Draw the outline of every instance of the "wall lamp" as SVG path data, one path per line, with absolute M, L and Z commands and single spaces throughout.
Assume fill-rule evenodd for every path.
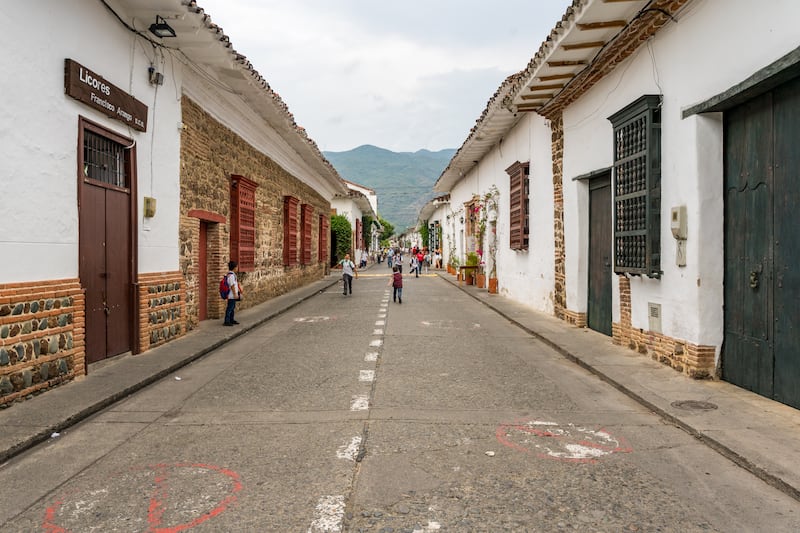
M 176 37 L 176 33 L 174 29 L 170 26 L 167 23 L 160 15 L 156 15 L 156 22 L 150 25 L 149 31 L 155 35 L 160 38 Z

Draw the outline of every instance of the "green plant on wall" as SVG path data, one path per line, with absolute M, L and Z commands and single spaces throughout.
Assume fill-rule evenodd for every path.
M 330 222 L 331 232 L 334 234 L 336 243 L 335 254 L 335 261 L 337 262 L 344 258 L 345 254 L 352 252 L 352 226 L 347 218 L 342 215 L 333 215 Z
M 371 243 L 371 235 L 373 219 L 370 215 L 363 215 L 362 218 L 362 237 L 365 248 L 369 250 Z
M 430 231 L 428 225 L 428 221 L 426 220 L 421 222 L 418 230 L 420 234 L 421 238 L 421 245 L 424 247 L 430 247 L 430 240 L 429 242 L 430 235 Z

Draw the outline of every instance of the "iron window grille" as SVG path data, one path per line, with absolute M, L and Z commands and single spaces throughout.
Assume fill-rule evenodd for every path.
M 109 138 L 84 128 L 83 135 L 83 169 L 84 177 L 112 186 L 122 188 L 129 188 L 126 159 L 128 147 Z
M 614 271 L 621 274 L 644 275 L 657 279 L 661 276 L 660 253 L 661 161 L 661 95 L 645 95 L 607 119 L 613 124 L 614 152 L 613 180 L 614 236 Z

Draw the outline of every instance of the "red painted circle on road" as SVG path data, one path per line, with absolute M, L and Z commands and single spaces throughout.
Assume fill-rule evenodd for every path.
M 131 526 L 140 522 L 148 533 L 176 533 L 188 530 L 221 514 L 237 500 L 237 495 L 243 487 L 238 474 L 228 469 L 212 465 L 186 462 L 182 463 L 150 465 L 132 468 L 110 479 L 118 481 L 117 486 L 129 492 L 138 482 L 144 492 L 149 490 L 149 498 L 138 516 L 122 517 L 116 515 L 111 518 L 128 520 Z M 51 533 L 68 533 L 71 521 L 80 521 L 85 514 L 94 527 L 102 527 L 97 518 L 102 512 L 118 507 L 105 504 L 106 499 L 117 505 L 120 500 L 115 498 L 115 485 L 84 490 L 71 492 L 54 501 L 46 510 L 42 528 Z M 195 493 L 178 495 L 182 487 L 175 488 L 175 480 L 190 483 L 194 491 L 206 488 L 218 498 L 210 502 L 208 496 L 199 498 L 201 502 L 194 501 Z M 191 510 L 187 512 L 179 507 L 181 503 L 191 505 Z M 184 497 L 186 501 L 175 501 Z M 74 527 L 82 527 L 77 522 Z M 94 514 L 90 519 L 88 513 Z M 168 523 L 170 519 L 176 523 Z
M 534 453 L 539 457 L 567 462 L 596 463 L 600 459 L 614 453 L 629 453 L 633 450 L 622 438 L 614 436 L 604 429 L 591 429 L 570 424 L 563 425 L 553 422 L 527 420 L 513 423 L 502 423 L 496 430 L 496 439 L 502 444 L 512 449 L 528 453 Z

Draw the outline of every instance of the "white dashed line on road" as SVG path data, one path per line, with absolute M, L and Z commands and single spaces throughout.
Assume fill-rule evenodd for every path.
M 372 347 L 378 347 L 382 346 L 383 342 L 381 339 L 375 339 L 371 341 L 370 342 L 369 346 Z
M 342 531 L 342 522 L 345 510 L 345 499 L 343 495 L 334 495 L 332 496 L 323 496 L 319 501 L 316 507 L 316 517 L 308 529 L 308 533 L 337 533 Z
M 366 395 L 358 395 L 352 397 L 350 411 L 357 411 L 368 410 L 369 406 L 369 397 Z
M 360 370 L 359 375 L 359 381 L 364 382 L 370 382 L 374 380 L 374 376 L 375 374 L 374 370 Z
M 365 358 L 364 360 L 367 361 L 372 362 L 377 361 L 378 353 L 376 352 L 370 352 L 366 353 Z
M 356 436 L 352 438 L 350 443 L 340 446 L 336 454 L 338 458 L 347 460 L 354 461 L 359 451 L 362 440 L 362 436 Z

